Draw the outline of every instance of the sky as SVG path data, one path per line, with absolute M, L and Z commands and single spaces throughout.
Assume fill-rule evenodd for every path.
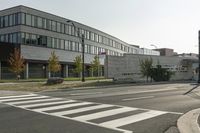
M 198 32 L 200 29 L 200 0 L 0 0 L 0 10 L 19 5 L 23 5 L 47 12 L 66 18 L 76 21 L 100 30 L 118 38 L 125 42 L 131 44 L 138 45 L 145 48 L 154 49 L 155 47 L 151 46 L 152 44 L 159 48 L 170 48 L 179 53 L 198 53 Z

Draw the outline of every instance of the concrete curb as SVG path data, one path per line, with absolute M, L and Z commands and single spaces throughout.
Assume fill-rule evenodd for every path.
M 178 130 L 179 128 L 180 133 L 200 133 L 200 128 L 198 122 L 198 118 L 200 114 L 200 108 L 196 109 L 195 109 L 191 111 L 190 111 L 179 118 L 177 122 Z

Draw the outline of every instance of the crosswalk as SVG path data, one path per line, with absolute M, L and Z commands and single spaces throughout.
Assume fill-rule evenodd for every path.
M 83 101 L 61 98 L 56 98 L 49 96 L 44 96 L 36 94 L 28 94 L 24 95 L 10 96 L 0 97 L 0 103 L 8 104 L 9 105 L 27 110 L 45 114 L 73 120 L 81 122 L 87 123 L 98 126 L 111 129 L 125 133 L 132 133 L 132 131 L 127 130 L 122 127 L 129 124 L 131 124 L 144 120 L 152 118 L 168 113 L 168 112 L 152 110 L 143 109 L 116 105 L 107 104 L 103 104 L 92 102 Z M 95 121 L 100 121 L 101 122 L 97 122 Z M 137 112 L 140 111 L 139 113 Z

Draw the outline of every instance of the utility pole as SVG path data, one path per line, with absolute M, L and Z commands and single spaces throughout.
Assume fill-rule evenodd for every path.
M 198 55 L 199 59 L 199 63 L 198 74 L 198 83 L 200 83 L 200 31 L 198 31 L 198 37 L 199 49 L 199 53 Z
M 84 63 L 85 65 L 84 59 L 85 49 L 84 38 L 84 34 L 81 34 L 81 36 L 80 36 L 80 32 L 77 31 L 77 28 L 74 23 L 70 20 L 66 21 L 68 23 L 72 23 L 73 27 L 74 27 L 75 31 L 77 34 L 79 38 L 79 42 L 80 41 L 82 45 L 81 44 L 82 48 L 82 82 L 85 82 L 85 68 Z
M 85 73 L 84 68 L 85 70 L 84 63 L 84 58 L 85 48 L 84 39 L 84 35 L 83 33 L 81 37 L 82 39 L 82 82 L 85 82 Z

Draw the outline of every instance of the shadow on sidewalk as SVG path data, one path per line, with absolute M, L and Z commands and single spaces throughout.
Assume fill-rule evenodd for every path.
M 184 95 L 186 95 L 193 91 L 195 89 L 199 87 L 200 85 L 199 84 L 195 84 L 197 85 L 195 86 L 191 89 L 183 94 Z

